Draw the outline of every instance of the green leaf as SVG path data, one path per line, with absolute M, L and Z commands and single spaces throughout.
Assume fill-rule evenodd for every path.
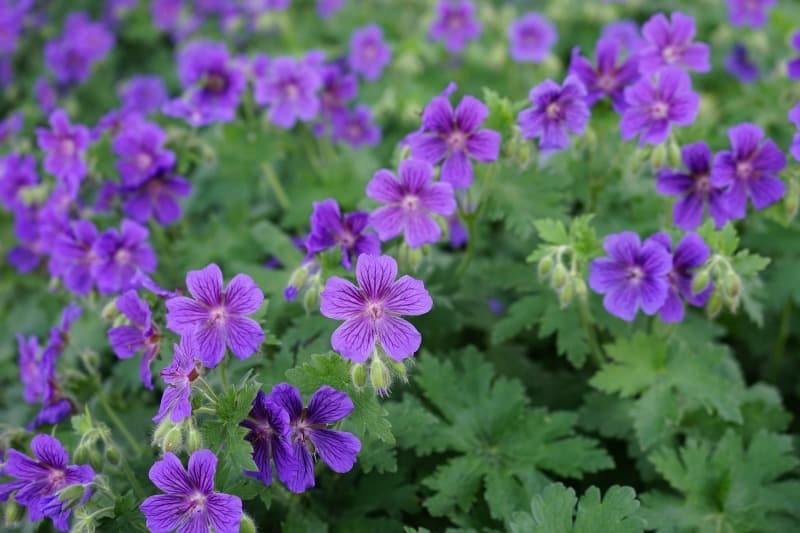
M 546 298 L 538 294 L 524 297 L 514 302 L 508 309 L 505 317 L 495 323 L 491 332 L 491 340 L 493 344 L 499 344 L 533 327 L 541 318 L 546 306 Z
M 424 480 L 423 484 L 434 491 L 434 495 L 423 502 L 425 506 L 433 516 L 444 516 L 455 507 L 467 512 L 473 505 L 483 477 L 487 471 L 488 465 L 480 457 L 468 455 L 452 458 L 437 468 L 435 472 Z
M 589 345 L 587 335 L 581 324 L 578 310 L 576 306 L 571 306 L 565 309 L 561 309 L 559 304 L 549 297 L 547 308 L 543 314 L 539 324 L 539 338 L 545 338 L 553 334 L 556 334 L 556 346 L 559 354 L 565 356 L 575 368 L 581 368 L 584 364 L 589 353 Z
M 626 339 L 621 339 L 614 343 L 605 346 L 606 354 L 611 358 L 612 362 L 606 363 L 592 378 L 590 382 L 595 388 L 608 393 L 618 393 L 623 397 L 631 397 L 644 391 L 654 383 L 663 370 L 666 359 L 668 346 L 662 339 L 638 331 L 633 337 Z
M 540 219 L 533 222 L 540 239 L 551 244 L 560 245 L 567 245 L 570 241 L 569 233 L 562 221 L 551 219 Z

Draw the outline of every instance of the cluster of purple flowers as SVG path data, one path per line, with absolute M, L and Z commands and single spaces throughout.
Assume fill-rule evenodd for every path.
M 82 83 L 88 79 L 95 64 L 105 58 L 114 46 L 115 40 L 114 36 L 102 22 L 93 22 L 86 13 L 77 12 L 69 15 L 64 23 L 62 35 L 48 42 L 45 47 L 45 63 L 52 73 L 59 84 L 67 85 Z

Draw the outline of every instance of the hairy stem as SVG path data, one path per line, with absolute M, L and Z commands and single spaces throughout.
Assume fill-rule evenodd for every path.
M 589 344 L 591 358 L 597 367 L 602 367 L 606 361 L 598 341 L 593 319 L 588 305 L 588 301 L 579 298 L 579 314 L 581 323 L 586 333 Z

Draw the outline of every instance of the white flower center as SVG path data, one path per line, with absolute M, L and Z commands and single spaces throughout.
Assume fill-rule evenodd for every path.
M 76 151 L 76 145 L 74 141 L 70 138 L 66 138 L 61 141 L 61 150 L 64 155 L 68 156 L 72 156 Z
M 418 210 L 420 205 L 420 199 L 415 195 L 410 194 L 405 196 L 401 202 L 402 207 L 407 211 L 411 211 L 412 212 Z
M 367 315 L 374 321 L 382 317 L 384 313 L 383 306 L 380 302 L 370 301 L 367 306 L 366 311 Z
M 669 111 L 669 107 L 667 103 L 660 101 L 658 101 L 651 105 L 651 114 L 653 118 L 659 119 L 663 119 L 667 117 Z
M 137 167 L 141 170 L 145 170 L 151 166 L 153 162 L 153 157 L 149 154 L 145 152 L 140 152 L 136 158 L 136 163 Z
M 556 102 L 552 102 L 548 104 L 545 111 L 548 118 L 552 120 L 557 119 L 560 114 L 561 110 L 560 105 Z
M 114 258 L 116 263 L 123 264 L 128 264 L 131 260 L 131 254 L 126 248 L 121 248 L 115 253 Z
M 662 53 L 662 57 L 664 61 L 668 64 L 673 64 L 679 59 L 680 55 L 680 51 L 676 46 L 669 46 L 665 47 Z
M 637 266 L 633 266 L 628 269 L 628 277 L 630 281 L 635 282 L 639 282 L 644 276 L 644 272 L 641 267 Z
M 748 161 L 737 162 L 736 169 L 736 173 L 738 177 L 743 178 L 747 178 L 751 177 L 754 169 L 752 164 Z

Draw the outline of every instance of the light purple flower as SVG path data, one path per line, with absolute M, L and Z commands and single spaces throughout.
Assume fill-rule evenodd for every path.
M 365 362 L 372 353 L 377 341 L 390 357 L 399 361 L 414 355 L 421 345 L 421 336 L 414 326 L 399 316 L 406 315 L 416 316 L 427 313 L 432 308 L 432 301 L 422 282 L 405 275 L 395 282 L 397 274 L 397 263 L 392 257 L 360 255 L 356 268 L 356 276 L 359 287 L 344 279 L 336 276 L 329 278 L 321 295 L 321 313 L 328 318 L 345 321 L 334 332 L 331 338 L 332 347 L 344 357 L 357 362 Z
M 113 327 L 107 331 L 109 343 L 117 356 L 122 359 L 127 359 L 133 356 L 138 352 L 143 350 L 143 354 L 140 369 L 140 378 L 147 389 L 153 389 L 150 365 L 157 356 L 160 350 L 160 335 L 157 326 L 152 323 L 150 307 L 145 301 L 140 298 L 135 290 L 130 290 L 118 297 L 115 304 L 120 313 L 128 319 L 129 323 Z
M 22 33 L 26 15 L 28 10 L 31 6 L 33 2 L 17 2 L 13 3 L 7 2 L 0 5 L 0 26 L 3 30 L 0 34 L 0 57 L 12 57 L 18 46 L 19 38 Z
M 148 114 L 157 111 L 167 101 L 168 95 L 166 87 L 162 78 L 156 75 L 144 75 L 134 77 L 123 84 L 118 91 L 123 110 L 138 112 L 144 114 Z
M 717 228 L 721 228 L 729 218 L 723 197 L 724 189 L 711 184 L 711 165 L 712 155 L 710 150 L 705 142 L 701 141 L 686 145 L 681 150 L 681 156 L 687 171 L 683 172 L 670 169 L 663 169 L 657 176 L 656 190 L 661 194 L 679 196 L 680 198 L 673 207 L 673 222 L 680 228 L 686 230 L 693 230 L 700 226 L 706 206 Z
M 85 126 L 79 125 L 72 125 L 67 114 L 64 110 L 58 109 L 49 116 L 50 130 L 37 127 L 36 134 L 39 147 L 48 154 L 44 160 L 44 167 L 46 171 L 65 182 L 72 193 L 76 193 L 87 172 L 87 167 L 83 157 L 89 145 L 90 137 L 89 129 Z
M 759 68 L 750 60 L 746 46 L 740 43 L 735 43 L 725 61 L 725 68 L 740 81 L 743 83 L 751 83 L 757 80 L 759 76 Z
M 345 71 L 343 67 L 336 63 L 331 63 L 323 66 L 321 70 L 322 85 L 320 91 L 321 113 L 325 116 L 330 117 L 346 109 L 346 103 L 356 98 L 358 91 L 358 82 L 357 77 L 353 74 Z
M 244 437 L 253 447 L 252 457 L 258 471 L 244 471 L 246 475 L 263 482 L 266 486 L 270 486 L 273 476 L 272 461 L 277 469 L 287 479 L 292 479 L 295 469 L 296 460 L 293 455 L 293 449 L 290 445 L 290 422 L 289 415 L 284 408 L 266 395 L 263 390 L 259 390 L 247 418 L 239 424 L 248 429 L 248 433 Z
M 94 224 L 88 220 L 79 220 L 72 223 L 68 231 L 60 234 L 54 245 L 50 261 L 50 269 L 52 274 L 62 277 L 62 282 L 67 289 L 80 296 L 87 296 L 91 289 L 94 281 L 92 270 L 99 261 L 99 258 L 93 249 L 98 238 L 98 232 Z
M 364 232 L 369 224 L 369 213 L 358 211 L 342 216 L 337 202 L 333 199 L 328 199 L 321 202 L 314 202 L 313 211 L 310 220 L 311 231 L 305 243 L 308 254 L 313 255 L 338 246 L 341 250 L 342 256 L 341 263 L 348 270 L 352 269 L 352 259 L 362 254 L 375 255 L 380 255 L 380 243 L 377 236 L 373 233 Z
M 374 174 L 366 189 L 367 196 L 386 205 L 374 211 L 371 221 L 382 242 L 388 240 L 403 232 L 407 245 L 413 248 L 417 248 L 425 244 L 437 242 L 441 236 L 441 228 L 432 215 L 449 216 L 455 212 L 456 206 L 452 186 L 448 183 L 442 182 L 432 183 L 433 168 L 428 162 L 417 160 L 403 160 L 399 167 L 399 182 L 393 173 L 386 169 L 381 169 Z
M 756 209 L 763 209 L 780 200 L 784 195 L 786 188 L 785 183 L 777 176 L 787 164 L 785 155 L 770 138 L 762 141 L 764 137 L 764 131 L 755 124 L 743 123 L 729 129 L 728 134 L 731 144 L 731 149 L 718 152 L 715 157 L 711 172 L 711 184 L 720 187 L 728 187 L 724 196 L 727 211 L 733 219 L 745 218 L 748 196 Z
M 499 154 L 501 139 L 499 132 L 481 128 L 489 113 L 488 108 L 478 99 L 468 95 L 464 96 L 454 112 L 449 100 L 449 91 L 435 97 L 428 104 L 422 114 L 422 126 L 420 131 L 410 134 L 407 139 L 412 157 L 435 164 L 442 160 L 441 181 L 449 183 L 456 189 L 469 187 L 473 181 L 474 173 L 471 159 L 484 163 L 495 161 Z
M 128 219 L 123 219 L 120 230 L 113 228 L 107 229 L 99 236 L 92 249 L 97 258 L 97 262 L 92 264 L 92 274 L 95 279 L 98 290 L 101 294 L 113 294 L 134 288 L 132 284 L 137 272 L 152 273 L 155 269 L 157 261 L 154 251 L 147 242 L 149 233 L 147 229 Z
M 41 358 L 42 354 L 37 337 L 31 336 L 27 339 L 21 334 L 17 334 L 16 338 L 18 343 L 18 352 L 19 356 L 18 361 L 20 369 L 20 379 L 23 385 L 23 398 L 26 402 L 31 403 L 40 402 L 44 399 L 46 387 L 46 380 L 42 377 Z
M 316 10 L 319 17 L 323 19 L 327 19 L 333 16 L 344 7 L 345 0 L 316 0 Z
M 561 86 L 549 79 L 532 88 L 528 96 L 533 106 L 520 111 L 517 118 L 522 134 L 526 138 L 539 138 L 539 148 L 545 151 L 565 149 L 571 142 L 567 132 L 579 135 L 583 133 L 591 113 L 586 101 L 586 89 L 577 77 L 569 75 Z
M 361 442 L 356 436 L 347 432 L 327 428 L 351 414 L 354 406 L 347 394 L 327 386 L 320 387 L 312 396 L 307 407 L 303 407 L 302 399 L 298 389 L 284 382 L 273 387 L 268 400 L 281 407 L 288 415 L 290 428 L 286 438 L 287 444 L 290 448 L 291 464 L 287 465 L 282 461 L 276 461 L 278 476 L 290 491 L 300 493 L 315 485 L 313 452 L 333 471 L 339 473 L 349 472 L 355 464 L 357 455 L 361 448 Z
M 217 265 L 213 263 L 201 270 L 188 272 L 186 278 L 186 286 L 194 299 L 182 296 L 170 299 L 166 302 L 167 310 L 167 328 L 183 336 L 191 336 L 194 340 L 203 363 L 206 367 L 213 368 L 221 361 L 225 354 L 226 344 L 237 358 L 244 359 L 249 357 L 258 350 L 264 338 L 264 333 L 260 325 L 254 320 L 245 316 L 256 312 L 261 306 L 265 295 L 251 277 L 245 274 L 237 274 L 223 290 L 223 274 Z
M 22 111 L 17 111 L 12 113 L 2 120 L 0 120 L 0 147 L 8 143 L 17 136 L 17 134 L 21 131 L 24 124 L 24 115 Z
M 699 96 L 693 92 L 690 77 L 686 72 L 676 67 L 664 67 L 653 80 L 643 76 L 632 86 L 625 89 L 625 100 L 628 105 L 623 114 L 620 124 L 622 139 L 627 140 L 639 135 L 639 145 L 650 144 L 659 144 L 665 141 L 670 131 L 671 124 L 686 126 L 692 124 L 699 110 Z
M 432 39 L 443 41 L 445 49 L 452 53 L 459 53 L 465 48 L 468 42 L 478 38 L 482 29 L 481 25 L 475 15 L 475 6 L 471 0 L 439 0 L 436 6 L 436 17 L 429 30 L 429 34 Z
M 777 0 L 727 0 L 729 13 L 729 21 L 734 27 L 748 26 L 752 28 L 758 28 L 762 26 L 766 23 L 768 12 L 775 4 Z
M 238 533 L 242 515 L 242 503 L 239 497 L 214 491 L 214 481 L 218 459 L 210 450 L 202 449 L 194 452 L 188 460 L 188 471 L 184 469 L 180 460 L 172 452 L 166 452 L 163 459 L 154 463 L 149 472 L 150 479 L 163 493 L 146 498 L 140 508 L 146 519 L 147 528 L 154 533 L 166 533 L 177 529 L 178 533 L 208 533 L 213 529 L 217 533 Z
M 558 38 L 555 26 L 545 17 L 538 13 L 527 13 L 520 18 L 512 22 L 508 29 L 508 37 L 510 44 L 510 55 L 516 62 L 527 62 L 540 63 L 546 58 Z
M 165 148 L 164 145 L 167 139 L 167 135 L 161 127 L 154 123 L 136 119 L 118 134 L 113 140 L 113 150 L 119 157 L 117 164 L 121 177 L 121 183 L 123 187 L 132 187 L 139 186 L 164 168 L 172 168 L 176 160 L 174 152 Z
M 688 233 L 680 240 L 673 253 L 671 239 L 667 233 L 662 232 L 653 235 L 651 238 L 661 243 L 672 256 L 672 270 L 667 276 L 669 287 L 667 299 L 659 311 L 662 321 L 669 323 L 682 322 L 685 312 L 683 300 L 697 307 L 703 307 L 712 291 L 712 287 L 708 287 L 698 294 L 694 294 L 691 289 L 694 276 L 693 270 L 703 265 L 710 255 L 710 249 L 699 235 L 692 233 Z
M 0 484 L 0 501 L 7 501 L 12 494 L 17 503 L 27 507 L 29 520 L 34 523 L 47 517 L 51 519 L 55 528 L 60 531 L 67 531 L 69 527 L 69 520 L 73 507 L 68 500 L 63 501 L 58 498 L 65 489 L 78 485 L 83 486 L 85 490 L 77 504 L 81 505 L 87 501 L 91 495 L 89 484 L 94 480 L 95 474 L 89 465 L 69 465 L 69 457 L 62 444 L 52 436 L 43 434 L 34 436 L 30 446 L 33 453 L 33 459 L 13 449 L 9 449 L 2 470 L 3 475 L 12 478 L 12 481 Z
M 596 55 L 597 67 L 593 66 L 589 60 L 580 55 L 580 49 L 577 47 L 572 50 L 569 72 L 579 78 L 587 90 L 587 102 L 590 106 L 606 96 L 610 97 L 615 112 L 622 113 L 626 107 L 624 95 L 624 89 L 636 81 L 639 77 L 637 61 L 633 55 L 621 62 L 618 60 L 621 50 L 621 46 L 617 40 L 605 38 L 598 41 L 596 47 Z
M 169 31 L 177 28 L 180 20 L 181 12 L 183 5 L 183 0 L 152 0 L 151 5 L 151 16 L 155 27 L 164 31 Z
M 709 48 L 705 43 L 694 43 L 695 29 L 694 19 L 680 12 L 673 12 L 669 21 L 663 13 L 659 13 L 650 18 L 642 27 L 642 33 L 647 43 L 641 50 L 639 54 L 639 68 L 642 74 L 648 75 L 653 74 L 665 66 L 676 66 L 701 72 L 706 72 L 710 71 Z
M 787 63 L 787 73 L 788 77 L 792 80 L 796 80 L 800 79 L 800 57 L 796 57 Z M 796 31 L 792 36 L 791 41 L 791 45 L 796 51 L 800 52 L 800 31 Z
M 183 336 L 178 344 L 173 344 L 173 361 L 159 373 L 167 386 L 164 391 L 161 400 L 159 410 L 152 420 L 157 423 L 169 416 L 170 421 L 176 424 L 191 416 L 192 408 L 190 400 L 192 383 L 199 375 L 199 367 L 201 363 L 196 357 L 196 347 L 190 336 Z
M 27 155 L 11 153 L 3 157 L 0 157 L 0 200 L 5 208 L 11 210 L 22 206 L 23 204 L 19 196 L 20 192 L 28 187 L 37 185 L 39 182 L 39 177 L 36 171 L 36 159 L 31 155 Z
M 644 46 L 644 42 L 639 32 L 639 25 L 635 22 L 631 20 L 623 20 L 625 19 L 612 22 L 604 26 L 601 35 L 601 39 L 611 39 L 617 41 L 621 46 L 625 50 L 629 53 L 634 53 Z
M 182 211 L 177 198 L 189 196 L 191 189 L 191 184 L 181 176 L 176 175 L 171 172 L 171 168 L 163 168 L 156 170 L 155 174 L 141 184 L 122 188 L 120 192 L 123 202 L 122 206 L 124 214 L 141 223 L 147 222 L 151 216 L 160 224 L 165 225 L 171 224 L 180 218 Z
M 348 57 L 349 66 L 355 72 L 362 75 L 366 81 L 373 81 L 379 78 L 384 68 L 390 61 L 392 56 L 391 49 L 384 40 L 382 28 L 374 24 L 353 31 L 350 41 L 350 49 Z
M 50 83 L 48 79 L 44 77 L 39 77 L 34 85 L 34 95 L 39 108 L 42 113 L 48 115 L 56 109 L 57 105 L 57 93 Z
M 337 141 L 341 142 L 345 142 L 354 148 L 359 148 L 365 145 L 370 146 L 375 146 L 381 141 L 381 131 L 379 126 L 374 122 L 371 111 L 366 105 L 359 105 L 353 110 L 344 110 L 332 115 L 332 138 Z
M 610 313 L 626 321 L 633 321 L 640 307 L 646 315 L 654 315 L 666 302 L 670 286 L 667 276 L 672 270 L 672 257 L 662 244 L 651 237 L 642 243 L 638 235 L 629 231 L 621 233 L 610 235 L 605 239 L 604 248 L 608 256 L 593 260 L 590 264 L 589 286 L 596 292 L 605 295 L 603 302 L 605 309 Z
M 66 18 L 61 36 L 55 38 L 46 43 L 44 53 L 45 63 L 55 76 L 57 81 L 62 84 L 81 83 L 89 77 L 93 65 L 104 58 L 114 46 L 114 35 L 106 29 L 102 23 L 91 21 L 86 13 L 80 12 L 73 12 Z
M 320 101 L 318 91 L 322 85 L 320 68 L 308 60 L 296 60 L 290 57 L 278 57 L 271 62 L 265 75 L 255 80 L 254 97 L 257 103 L 264 106 L 269 106 L 269 117 L 270 121 L 281 127 L 288 129 L 295 125 L 297 120 L 310 121 L 316 117 L 320 109 Z

